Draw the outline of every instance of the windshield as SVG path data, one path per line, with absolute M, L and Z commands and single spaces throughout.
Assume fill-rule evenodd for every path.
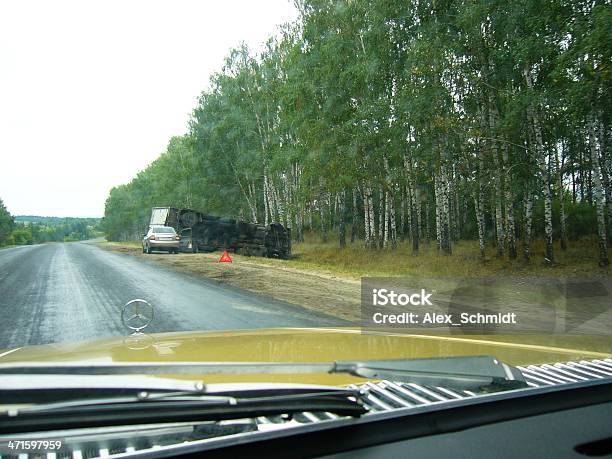
M 3 2 L 0 8 L 0 317 L 0 365 L 52 362 L 144 363 L 261 363 L 234 373 L 221 365 L 200 378 L 210 382 L 297 382 L 342 385 L 376 379 L 377 369 L 347 372 L 309 371 L 294 365 L 273 372 L 263 364 L 322 363 L 309 369 L 334 368 L 335 363 L 486 356 L 514 368 L 610 358 L 612 351 L 612 278 L 610 268 L 612 233 L 612 114 L 609 60 L 609 4 L 582 1 L 532 3 L 351 0 L 290 0 L 206 2 L 32 2 Z M 385 379 L 453 382 L 445 367 L 443 378 L 402 373 L 389 362 Z M 453 361 L 452 372 L 469 371 L 467 360 Z

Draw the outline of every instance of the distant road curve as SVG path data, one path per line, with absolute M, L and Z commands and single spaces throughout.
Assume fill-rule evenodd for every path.
M 71 243 L 53 243 L 0 249 L 0 350 L 30 345 L 80 341 L 115 336 L 125 336 L 129 332 L 121 322 L 120 314 L 122 305 L 135 298 L 144 298 L 155 306 L 155 320 L 145 331 L 150 332 L 227 329 L 247 329 L 267 327 L 309 327 L 342 325 L 341 321 L 300 307 L 216 283 L 193 275 L 182 273 L 140 258 L 103 250 L 90 243 L 75 242 Z

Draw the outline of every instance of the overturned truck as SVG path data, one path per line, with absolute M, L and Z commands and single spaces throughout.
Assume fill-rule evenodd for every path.
M 262 226 L 230 218 L 225 218 L 209 215 L 190 209 L 183 209 L 167 207 L 154 207 L 151 214 L 150 226 L 160 225 L 173 227 L 181 237 L 180 244 L 181 251 L 195 253 L 222 249 L 246 255 L 262 256 L 288 259 L 291 255 L 291 230 L 278 223 Z

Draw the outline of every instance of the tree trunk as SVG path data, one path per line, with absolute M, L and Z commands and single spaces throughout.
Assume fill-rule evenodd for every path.
M 576 191 L 576 187 L 575 172 L 573 164 L 572 167 L 571 171 L 572 191 L 572 203 L 575 204 L 576 202 L 577 195 Z
M 314 206 L 312 201 L 311 200 L 308 204 L 307 221 L 309 231 L 313 231 L 313 216 Z
M 525 260 L 528 261 L 530 260 L 530 254 L 531 240 L 532 228 L 533 206 L 533 193 L 528 185 L 527 192 L 525 198 L 525 202 L 524 206 L 525 210 L 525 223 L 524 240 L 523 255 Z
M 387 239 L 390 241 L 392 250 L 397 248 L 397 231 L 396 216 L 396 212 L 393 194 L 387 191 L 386 202 L 387 211 L 389 222 L 389 234 Z
M 431 227 L 430 208 L 428 200 L 427 200 L 421 204 L 425 207 L 425 223 L 426 243 L 428 244 L 430 243 L 431 233 Z M 421 207 L 421 211 L 422 213 L 422 209 Z
M 550 182 L 550 177 L 546 162 L 546 154 L 544 148 L 542 133 L 538 116 L 533 108 L 530 104 L 527 110 L 531 125 L 532 124 L 535 137 L 536 158 L 542 177 L 543 183 L 545 231 L 546 246 L 545 263 L 550 264 L 554 263 L 553 246 L 552 206 L 552 198 Z M 528 87 L 533 90 L 533 83 L 529 69 L 525 69 L 524 74 Z
M 479 242 L 480 258 L 485 259 L 485 240 L 486 234 L 484 208 L 485 204 L 483 183 L 484 177 L 484 165 L 483 152 L 480 151 L 478 164 L 477 187 L 475 194 L 474 200 Z
M 420 232 L 419 225 L 420 221 L 419 217 L 420 201 L 420 195 L 414 174 L 413 162 L 411 158 L 405 155 L 404 160 L 404 166 L 407 172 L 408 183 L 406 188 L 409 208 L 410 228 L 410 233 L 412 241 L 412 253 L 415 257 L 419 252 L 419 242 Z
M 320 220 L 321 234 L 322 240 L 324 243 L 328 241 L 328 232 L 326 218 L 326 214 L 325 210 L 326 206 L 325 192 L 322 191 L 320 195 L 321 196 L 319 208 Z
M 440 251 L 442 246 L 441 244 L 442 240 L 442 232 L 441 203 L 441 193 L 440 178 L 438 173 L 434 178 L 435 200 L 435 211 L 436 233 L 436 241 L 438 250 Z
M 338 195 L 339 205 L 339 242 L 340 248 L 346 248 L 346 191 L 344 190 Z
M 557 147 L 555 158 L 557 173 L 557 180 L 559 199 L 560 223 L 560 229 L 561 233 L 560 238 L 560 245 L 562 250 L 566 250 L 568 245 L 567 241 L 566 216 L 565 212 L 564 195 L 563 176 L 562 169 L 564 160 L 563 156 L 564 152 L 563 148 L 559 153 L 559 148 Z M 561 159 L 558 158 L 561 153 Z
M 351 243 L 354 243 L 357 237 L 358 231 L 358 213 L 357 202 L 358 204 L 357 197 L 357 187 L 354 187 L 352 191 L 352 214 L 351 237 Z
M 391 190 L 393 189 L 393 185 L 391 181 L 389 166 L 387 158 L 385 154 L 384 159 L 384 166 L 386 177 L 385 202 L 385 222 L 384 226 L 385 232 L 384 245 L 385 249 L 390 243 L 392 248 L 395 249 L 397 245 L 396 216 L 394 200 L 394 196 Z
M 372 241 L 372 237 L 370 217 L 370 200 L 369 191 L 368 187 L 364 184 L 362 188 L 363 190 L 362 196 L 363 196 L 364 225 L 364 239 L 366 247 L 371 248 Z
M 592 170 L 593 196 L 597 211 L 598 243 L 599 241 L 599 266 L 605 267 L 609 265 L 606 230 L 605 213 L 604 192 L 603 192 L 597 147 L 596 142 L 596 121 L 593 115 L 589 121 L 589 141 Z
M 510 259 L 515 259 L 517 258 L 515 222 L 514 211 L 514 199 L 509 176 L 504 176 L 505 206 L 507 227 L 506 232 L 506 236 L 508 244 L 508 254 Z M 503 165 L 507 165 L 509 160 L 508 153 L 508 145 L 504 144 L 502 147 L 503 155 Z
M 612 171 L 612 155 L 609 149 L 609 144 L 603 120 L 598 123 L 598 136 L 600 148 L 600 168 L 602 175 L 602 179 L 606 206 L 607 234 L 609 243 L 612 243 L 612 178 L 609 176 Z
M 264 225 L 268 227 L 270 220 L 269 221 L 270 210 L 270 202 L 268 184 L 268 178 L 267 173 L 265 170 L 264 173 L 263 185 L 264 189 Z
M 399 192 L 400 201 L 399 224 L 399 238 L 402 243 L 405 237 L 406 219 L 406 201 L 407 197 L 404 191 L 403 187 L 400 187 Z
M 500 161 L 497 141 L 490 141 L 490 149 L 495 169 L 494 178 L 495 222 L 497 249 L 497 257 L 503 257 L 504 253 L 504 242 L 505 240 L 503 223 L 502 183 L 504 164 Z M 496 105 L 492 95 L 489 95 L 489 128 L 492 136 L 495 136 L 498 115 Z
M 452 179 L 453 187 L 452 185 L 453 207 L 453 226 L 453 241 L 456 242 L 461 238 L 461 231 L 459 209 L 459 182 L 456 176 L 456 173 L 453 173 Z
M 411 228 L 412 248 L 412 252 L 414 256 L 418 255 L 419 251 L 419 238 L 420 234 L 418 213 L 419 215 L 420 199 L 419 190 L 417 186 L 414 186 L 412 196 L 411 202 L 410 221 Z
M 418 230 L 419 237 L 421 240 L 424 233 L 428 242 L 429 227 L 423 228 L 423 206 L 426 206 L 422 199 L 420 191 L 417 192 L 419 197 L 416 203 L 417 218 Z M 417 187 L 416 180 L 415 180 L 415 191 Z
M 443 253 L 448 255 L 452 254 L 450 219 L 451 214 L 450 209 L 450 182 L 446 166 L 443 166 L 441 175 L 442 181 L 441 187 L 442 189 L 442 210 L 441 214 L 442 220 L 442 237 L 441 246 Z
M 450 237 L 450 217 L 449 194 L 449 183 L 445 166 L 440 166 L 440 171 L 435 179 L 436 185 L 436 215 L 437 231 L 438 247 L 441 252 L 448 255 L 452 253 Z
M 483 259 L 485 258 L 485 224 L 484 213 L 482 207 L 481 194 L 479 190 L 475 195 L 474 199 L 474 203 L 476 216 L 478 233 L 479 245 L 480 258 Z M 480 184 L 479 186 L 480 190 L 481 188 Z
M 390 203 L 389 194 L 386 190 L 384 193 L 385 198 L 384 203 L 384 219 L 383 230 L 384 234 L 383 243 L 383 248 L 387 248 L 389 244 L 390 240 L 389 234 L 390 230 L 389 226 L 390 220 Z M 382 194 L 382 188 L 381 191 Z
M 378 213 L 379 217 L 378 222 L 378 247 L 383 248 L 386 241 L 387 233 L 385 229 L 385 225 L 387 221 L 387 216 L 385 210 L 385 199 L 384 201 L 385 194 L 383 188 L 379 186 L 379 200 Z
M 368 184 L 363 185 L 364 194 L 363 192 L 364 209 L 365 231 L 365 243 L 366 247 L 371 248 L 375 248 L 377 245 L 375 229 L 375 220 L 372 190 L 371 186 Z

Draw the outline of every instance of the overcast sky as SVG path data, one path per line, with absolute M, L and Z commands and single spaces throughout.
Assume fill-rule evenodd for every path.
M 279 24 L 296 19 L 297 13 L 290 0 L 279 0 L 159 1 L 149 0 L 47 1 L 1 0 L 0 5 L 0 197 L 13 215 L 103 216 L 105 200 L 111 187 L 127 182 L 164 150 L 170 137 L 186 133 L 189 116 L 201 91 L 207 87 L 209 76 L 220 68 L 229 49 L 244 40 L 250 47 L 259 47 Z

